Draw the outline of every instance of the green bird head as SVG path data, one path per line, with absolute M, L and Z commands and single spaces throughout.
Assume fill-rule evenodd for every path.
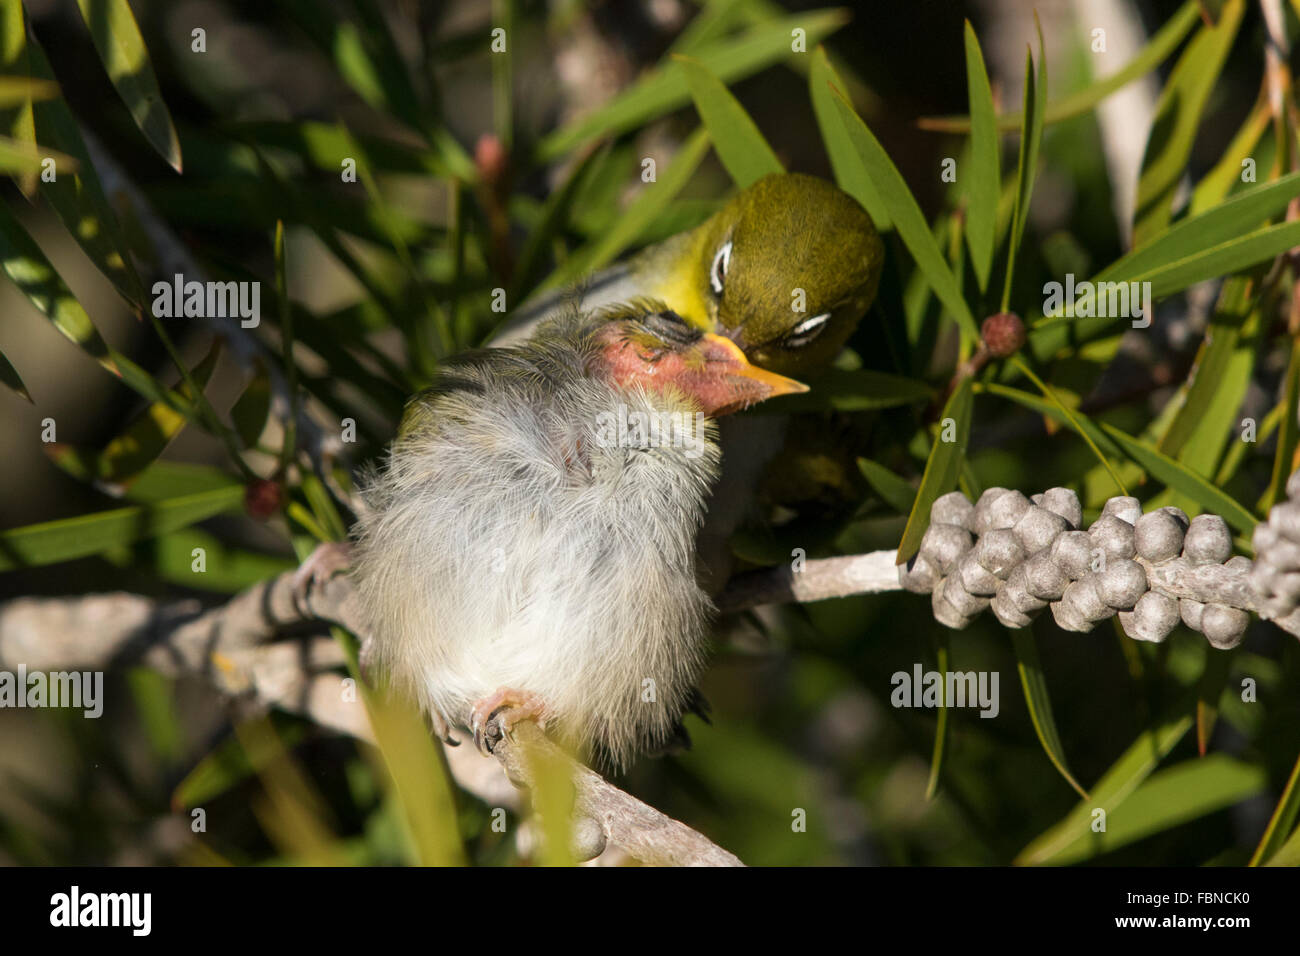
M 883 258 L 883 245 L 869 215 L 853 198 L 830 183 L 813 176 L 793 173 L 767 175 L 734 197 L 709 220 L 655 254 L 669 253 L 661 294 L 686 320 L 732 339 L 755 364 L 783 372 L 798 373 L 827 365 L 846 341 L 876 295 Z

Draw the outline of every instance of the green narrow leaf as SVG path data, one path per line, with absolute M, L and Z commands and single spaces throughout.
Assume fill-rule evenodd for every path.
M 655 183 L 647 183 L 612 228 L 597 240 L 579 249 L 542 283 L 539 290 L 565 286 L 611 262 L 636 241 L 653 220 L 662 212 L 691 177 L 709 148 L 710 142 L 707 130 L 701 127 L 685 140 L 666 170 Z
M 89 456 L 87 463 L 90 474 L 96 481 L 113 486 L 126 486 L 146 468 L 155 461 L 192 418 L 196 394 L 185 381 L 173 391 L 174 403 L 154 402 L 120 434 L 110 441 L 99 454 Z M 206 386 L 218 362 L 221 340 L 216 339 L 206 356 L 192 371 L 191 378 L 199 390 Z M 188 414 L 175 410 L 177 405 L 189 410 Z
M 267 423 L 271 405 L 272 395 L 271 383 L 268 375 L 264 369 L 259 368 L 232 407 L 230 414 L 232 424 L 244 447 L 251 448 L 255 446 Z
M 1131 61 L 1118 71 L 1046 107 L 1044 119 L 1049 125 L 1084 114 L 1115 92 L 1152 71 L 1170 56 L 1201 18 L 1197 0 L 1187 0 Z M 965 134 L 971 130 L 970 117 L 924 117 L 917 124 L 923 129 L 941 132 Z M 1022 127 L 1023 112 L 1017 112 L 1001 115 L 996 122 L 1000 130 L 1013 130 Z
M 1189 158 L 1207 100 L 1216 83 L 1237 33 L 1245 8 L 1245 0 L 1228 0 L 1218 26 L 1202 26 L 1178 60 L 1158 101 L 1142 163 L 1134 219 L 1133 244 L 1136 249 L 1166 230 L 1172 215 L 1175 195 Z
M 1181 740 L 1194 724 L 1191 716 L 1184 714 L 1155 729 L 1142 733 L 1094 786 L 1090 799 L 1078 804 L 1058 823 L 1031 842 L 1013 861 L 1019 865 L 1035 865 L 1053 861 L 1061 852 L 1085 835 L 1090 835 L 1094 809 L 1103 809 L 1109 814 L 1134 792 L 1151 774 L 1162 760 Z
M 1263 769 L 1220 754 L 1214 754 L 1203 758 L 1184 762 L 1156 773 L 1115 808 L 1107 810 L 1105 831 L 1095 832 L 1087 825 L 1076 831 L 1075 838 L 1057 849 L 1050 859 L 1052 864 L 1068 864 L 1088 860 L 1187 822 L 1236 804 L 1259 793 L 1268 781 Z M 1018 859 L 1017 862 L 1049 862 Z
M 1188 497 L 1205 511 L 1221 516 L 1226 522 L 1244 533 L 1250 534 L 1258 522 L 1251 513 L 1225 492 L 1181 463 L 1171 459 L 1144 442 L 1129 436 L 1113 426 L 1102 422 L 1101 427 L 1125 452 L 1154 478 Z
M 867 481 L 886 504 L 901 514 L 910 514 L 914 506 L 917 492 L 908 482 L 880 464 L 865 458 L 857 458 L 857 466 Z
M 4 353 L 0 350 L 0 382 L 30 403 L 34 403 L 32 397 L 17 371 Z
M 35 152 L 37 143 L 34 121 L 32 85 L 39 84 L 51 93 L 38 98 L 47 99 L 58 95 L 58 85 L 31 78 L 28 59 L 25 15 L 21 0 L 0 0 L 0 68 L 8 75 L 4 79 L 9 95 L 3 105 L 4 114 L 0 117 L 3 127 L 16 142 Z M 29 200 L 35 195 L 39 178 L 36 171 L 18 177 L 17 181 L 20 189 Z
M 420 864 L 431 866 L 463 865 L 465 861 L 463 845 L 458 831 L 455 793 L 441 748 L 429 733 L 422 717 L 402 700 L 373 690 L 363 682 L 359 682 L 381 760 L 374 761 L 383 773 L 383 778 L 401 806 L 403 819 Z
M 1295 461 L 1300 438 L 1300 428 L 1297 424 L 1297 403 L 1300 399 L 1300 339 L 1293 343 L 1285 380 L 1285 388 L 1277 444 L 1269 487 L 1256 506 L 1259 514 L 1264 515 L 1276 504 L 1286 499 L 1285 486 L 1288 479 L 1295 469 Z
M 1260 317 L 1257 307 L 1257 281 L 1239 275 L 1225 282 L 1196 360 L 1190 382 L 1180 390 L 1184 397 L 1176 415 L 1156 447 L 1162 454 L 1178 458 L 1201 475 L 1212 475 L 1231 431 L 1236 413 L 1244 397 L 1254 364 L 1255 342 Z
M 1121 495 L 1127 496 L 1128 492 L 1118 474 L 1093 437 L 1094 429 L 1085 428 L 1080 420 L 1079 414 L 1072 410 L 1060 400 L 1059 396 L 1035 374 L 1021 355 L 1017 354 L 1012 359 L 1013 364 L 1033 382 L 1050 402 L 1058 408 L 1073 430 L 1082 437 L 1114 482 Z
M 165 104 L 144 43 L 133 13 L 127 0 L 78 0 L 79 7 L 108 76 L 125 103 L 137 126 L 157 152 L 179 173 L 182 168 L 181 150 L 172 120 Z
M 1266 865 L 1271 863 L 1282 847 L 1300 815 L 1300 757 L 1294 766 L 1282 795 L 1271 817 L 1263 835 L 1249 863 L 1250 866 Z
M 174 498 L 150 505 L 133 506 L 27 526 L 0 533 L 0 572 L 23 567 L 43 566 L 99 553 L 113 547 L 176 530 L 242 506 L 244 494 L 243 485 L 233 484 L 219 489 Z
M 1005 313 L 1009 308 L 1015 264 L 1027 221 L 1043 131 L 1043 105 L 1046 99 L 1046 71 L 1041 28 L 1039 28 L 1039 60 L 1036 79 L 1031 50 L 1026 50 L 1024 106 L 1018 164 L 1017 184 L 1001 310 Z
M 1196 722 L 1198 754 L 1202 757 L 1206 755 L 1211 735 L 1218 716 L 1219 702 L 1226 687 L 1232 660 L 1232 652 L 1223 650 L 1209 649 L 1205 667 L 1197 686 Z
M 839 91 L 834 89 L 834 102 L 856 151 L 884 202 L 897 232 L 941 302 L 970 339 L 978 340 L 979 332 L 972 314 L 928 224 L 902 176 L 877 139 Z
M 931 506 L 938 497 L 950 491 L 956 486 L 968 443 L 973 406 L 972 380 L 965 376 L 947 400 L 939 424 L 940 432 L 934 442 L 897 553 L 897 564 L 904 564 L 916 554 L 929 522 Z M 944 422 L 952 420 L 953 441 L 942 441 Z
M 1246 238 L 1248 232 L 1265 220 L 1284 211 L 1289 203 L 1300 194 L 1300 172 L 1286 175 L 1275 181 L 1244 191 L 1196 216 L 1177 223 L 1146 245 L 1133 250 L 1099 272 L 1092 279 L 1092 283 L 1132 281 L 1135 277 L 1154 272 L 1204 252 L 1207 248 Z
M 139 721 L 154 754 L 167 765 L 173 764 L 183 753 L 183 742 L 180 730 L 181 724 L 172 697 L 172 681 L 159 672 L 147 667 L 130 667 L 125 675 Z
M 516 264 L 507 296 L 507 302 L 522 301 L 531 290 L 543 256 L 554 238 L 565 228 L 574 209 L 574 203 L 586 184 L 588 177 L 609 154 L 609 148 L 591 149 L 571 171 L 561 187 L 551 190 L 543 205 L 537 222 L 530 231 Z
M 246 742 L 251 746 L 246 746 L 232 734 L 203 757 L 176 787 L 171 796 L 171 805 L 174 810 L 201 806 L 235 786 L 255 773 L 255 766 L 264 765 L 271 755 L 260 746 L 261 740 Z M 272 713 L 279 738 L 285 748 L 293 748 L 306 736 L 306 724 L 299 722 L 278 721 Z
M 1221 243 L 1195 254 L 1137 275 L 1132 281 L 1151 283 L 1151 297 L 1157 300 L 1181 291 L 1196 283 L 1241 271 L 1282 254 L 1300 243 L 1300 221 L 1291 221 L 1262 229 L 1236 239 Z
M 96 266 L 113 284 L 118 293 L 139 314 L 148 306 L 143 285 L 132 262 L 129 243 L 114 210 L 110 205 L 91 160 L 76 119 L 62 96 L 35 103 L 33 111 L 37 141 L 55 147 L 76 160 L 76 171 L 56 166 L 57 176 L 53 181 L 40 180 L 39 188 L 69 232 Z M 33 38 L 26 48 L 26 62 L 32 76 L 48 82 L 54 82 L 52 70 L 41 47 Z
M 940 682 L 940 705 L 938 711 L 935 738 L 932 750 L 931 766 L 926 791 L 926 800 L 932 800 L 937 793 L 947 752 L 951 711 L 946 694 L 946 682 Z M 948 672 L 950 637 L 947 628 L 934 629 L 934 637 L 936 644 L 936 661 L 938 673 L 943 674 Z
M 824 411 L 831 408 L 842 411 L 859 411 L 891 407 L 928 401 L 934 398 L 934 390 L 923 381 L 868 369 L 847 370 L 831 368 L 805 378 L 810 388 L 809 392 L 781 398 L 772 402 L 766 412 L 761 405 L 755 409 L 755 414 L 786 414 L 797 411 Z
M 838 186 L 861 204 L 868 213 L 877 229 L 883 232 L 893 227 L 887 210 L 853 144 L 835 103 L 832 87 L 847 95 L 847 86 L 835 71 L 823 47 L 819 45 L 814 53 L 809 79 L 812 104 L 823 142 Z
M 968 91 L 972 121 L 970 140 L 971 157 L 969 173 L 965 176 L 968 201 L 966 213 L 966 237 L 980 292 L 986 291 L 992 265 L 996 233 L 997 205 L 1001 190 L 999 151 L 999 140 L 990 85 L 978 39 L 968 19 L 964 29 Z
M 536 158 L 543 163 L 554 161 L 576 147 L 601 136 L 616 136 L 685 105 L 691 97 L 681 65 L 670 59 L 653 70 L 606 105 L 543 138 L 537 147 Z M 848 22 L 848 13 L 840 8 L 804 12 L 755 26 L 740 35 L 710 44 L 693 52 L 695 57 L 706 64 L 723 83 L 731 83 L 757 72 L 772 64 L 798 55 L 791 50 L 791 31 L 801 29 L 808 44 L 815 44 Z
M 0 262 L 5 272 L 34 306 L 45 315 L 60 332 L 83 349 L 104 367 L 115 374 L 120 374 L 107 346 L 84 309 L 48 261 L 39 247 L 12 215 L 8 207 L 0 208 Z
M 737 186 L 743 190 L 765 175 L 782 173 L 785 169 L 753 120 L 726 86 L 700 61 L 690 57 L 677 55 L 673 58 L 683 69 L 690 92 L 703 125 L 707 128 L 716 153 Z
M 1073 776 L 1068 768 L 1058 730 L 1053 717 L 1048 689 L 1039 658 L 1035 638 L 1031 628 L 1011 629 L 1014 651 L 1027 705 L 1036 734 L 1048 758 L 1068 784 L 1085 800 L 1089 799 L 1088 794 Z
M 1224 201 L 1231 190 L 1241 182 L 1244 161 L 1251 156 L 1270 124 L 1272 117 L 1266 89 L 1262 89 L 1255 106 L 1215 166 L 1195 185 L 1188 212 L 1189 219 Z

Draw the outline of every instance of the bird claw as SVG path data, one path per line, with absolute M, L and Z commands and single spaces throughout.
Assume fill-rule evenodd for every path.
M 334 575 L 347 570 L 351 567 L 352 550 L 350 542 L 321 542 L 301 564 L 294 574 L 292 581 L 292 589 L 295 602 L 300 608 L 304 607 L 312 589 L 323 587 Z
M 531 719 L 544 729 L 547 715 L 545 704 L 540 698 L 529 692 L 503 688 L 476 703 L 471 710 L 470 728 L 477 749 L 486 756 L 491 755 L 496 744 L 506 737 L 517 723 Z

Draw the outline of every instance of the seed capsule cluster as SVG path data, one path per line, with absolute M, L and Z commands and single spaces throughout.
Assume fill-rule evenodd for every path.
M 1294 611 L 1300 602 L 1300 471 L 1290 477 L 1286 487 L 1288 500 L 1272 508 L 1267 522 L 1256 527 L 1253 538 L 1256 557 L 1250 577 L 1250 586 L 1261 601 L 1261 616 L 1270 619 L 1285 617 Z
M 1144 515 L 1136 497 L 1114 497 L 1107 501 L 1100 517 L 1086 531 L 1082 529 L 1082 507 L 1075 492 L 1057 487 L 1029 499 L 1014 489 L 990 488 L 973 505 L 960 491 L 941 496 L 931 507 L 931 521 L 917 555 L 899 571 L 900 582 L 908 591 L 931 594 L 934 617 L 944 625 L 959 630 L 988 607 L 1006 627 L 1022 628 L 1047 607 L 1064 630 L 1085 632 L 1115 614 L 1131 639 L 1162 642 L 1181 620 L 1219 648 L 1234 647 L 1242 638 L 1250 617 L 1239 608 L 1170 597 L 1149 588 L 1148 569 L 1179 558 L 1187 565 L 1250 563 L 1247 558 L 1232 556 L 1231 533 L 1221 517 L 1206 514 L 1191 520 L 1179 508 L 1165 507 Z M 1300 509 L 1298 505 L 1293 542 L 1296 587 L 1291 607 L 1300 601 Z

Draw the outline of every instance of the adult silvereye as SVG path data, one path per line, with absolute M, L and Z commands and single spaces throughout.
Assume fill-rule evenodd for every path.
M 383 468 L 366 479 L 363 492 L 371 509 L 359 522 L 354 569 L 361 605 L 371 630 L 367 668 L 388 674 L 392 685 L 421 704 L 444 737 L 450 724 L 468 726 L 485 750 L 518 719 L 537 719 L 553 735 L 615 767 L 625 767 L 640 750 L 662 748 L 680 735 L 680 718 L 695 702 L 712 604 L 697 580 L 695 537 L 720 460 L 713 418 L 805 386 L 752 364 L 732 339 L 693 327 L 661 303 L 640 300 L 590 313 L 571 312 L 543 325 L 521 344 L 471 353 L 446 363 L 429 389 L 413 399 Z
M 505 344 L 525 339 L 538 324 L 577 298 L 583 310 L 645 295 L 661 301 L 691 325 L 732 339 L 756 365 L 797 375 L 829 365 L 875 297 L 883 259 L 883 245 L 868 214 L 853 198 L 824 180 L 802 173 L 768 174 L 734 196 L 718 212 L 696 228 L 663 241 L 594 276 L 576 290 L 553 293 L 523 306 L 491 344 Z

